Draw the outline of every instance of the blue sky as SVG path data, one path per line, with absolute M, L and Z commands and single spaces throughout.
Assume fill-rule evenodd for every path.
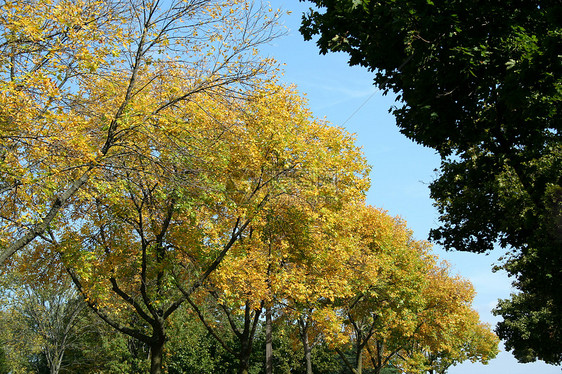
M 399 133 L 394 117 L 387 112 L 394 102 L 393 97 L 383 96 L 372 84 L 372 74 L 362 68 L 348 66 L 346 54 L 319 55 L 315 42 L 305 42 L 298 31 L 301 15 L 311 5 L 296 1 L 276 0 L 271 2 L 274 8 L 280 8 L 290 13 L 283 16 L 282 21 L 287 29 L 287 34 L 271 43 L 263 52 L 284 64 L 284 82 L 296 84 L 300 92 L 306 95 L 310 107 L 318 118 L 326 117 L 332 124 L 345 127 L 348 131 L 356 134 L 357 140 L 373 169 L 371 173 L 372 186 L 368 194 L 368 204 L 386 209 L 392 215 L 398 215 L 405 219 L 418 239 L 426 239 L 431 228 L 437 226 L 437 213 L 429 196 L 428 183 L 432 181 L 436 174 L 434 170 L 439 167 L 439 158 L 433 150 L 415 144 Z M 436 253 L 451 264 L 455 272 L 471 280 L 477 292 L 474 307 L 479 311 L 482 320 L 493 324 L 499 319 L 490 313 L 498 298 L 507 298 L 511 292 L 510 281 L 504 273 L 492 273 L 492 266 L 502 254 L 500 249 L 489 255 L 444 251 L 438 247 L 433 247 Z M 561 372 L 561 368 L 540 363 L 520 364 L 507 352 L 502 352 L 488 365 L 467 363 L 451 368 L 449 374 L 487 373 L 502 374 L 552 374 Z

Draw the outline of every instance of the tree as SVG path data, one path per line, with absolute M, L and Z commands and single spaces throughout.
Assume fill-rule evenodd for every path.
M 81 111 L 91 99 L 82 95 L 82 88 L 90 78 L 97 76 L 98 67 L 100 73 L 118 65 L 118 55 L 126 49 L 118 44 L 126 39 L 126 32 L 121 26 L 122 21 L 132 15 L 127 8 L 118 2 L 27 1 L 3 1 L 0 16 L 0 47 L 2 51 L 0 61 L 0 136 L 2 140 L 0 163 L 0 178 L 2 201 L 0 215 L 2 222 L 0 262 L 2 263 L 14 253 L 45 232 L 62 207 L 86 181 L 97 151 L 107 154 L 111 140 L 104 149 L 95 144 L 87 144 L 85 136 L 77 136 L 91 116 Z M 77 156 L 69 162 L 68 155 Z M 61 174 L 67 178 L 56 178 Z
M 467 360 L 474 362 L 478 361 L 486 364 L 497 355 L 499 339 L 490 329 L 489 325 L 480 322 L 478 313 L 470 307 L 475 294 L 471 283 L 461 278 L 450 274 L 447 263 L 433 266 L 427 273 L 428 280 L 427 285 L 423 291 L 424 305 L 416 314 L 416 328 L 408 335 L 408 341 L 404 347 L 403 355 L 406 365 L 420 366 L 431 372 L 445 373 L 450 366 Z
M 17 267 L 12 267 L 2 278 L 2 310 L 0 314 L 0 323 L 2 327 L 1 341 L 4 347 L 5 363 L 1 368 L 14 373 L 24 372 L 45 373 L 100 373 L 145 373 L 148 366 L 148 349 L 141 342 L 137 342 L 114 330 L 88 308 L 68 277 L 63 273 L 52 272 L 49 268 L 51 264 L 40 259 L 35 261 L 31 266 L 35 271 L 33 276 L 19 273 Z M 23 257 L 21 261 L 31 261 L 31 257 Z
M 167 368 L 170 373 L 205 373 L 210 374 L 218 372 L 234 372 L 236 368 L 236 357 L 224 349 L 216 338 L 212 336 L 191 307 L 185 304 L 171 317 L 170 340 L 167 346 Z M 211 320 L 217 332 L 226 343 L 228 348 L 234 348 L 235 342 L 229 331 L 226 321 L 217 318 L 216 310 L 210 299 L 205 302 L 198 300 L 198 310 Z
M 416 303 L 416 290 L 423 286 L 423 279 L 421 268 L 425 269 L 421 247 L 419 253 L 415 248 L 417 244 L 411 240 L 411 234 L 401 221 L 392 219 L 382 211 L 365 206 L 363 200 L 355 200 L 345 204 L 335 217 L 322 220 L 306 231 L 310 235 L 300 234 L 296 245 L 304 243 L 306 251 L 299 257 L 286 258 L 287 269 L 280 273 L 280 279 L 290 279 L 286 284 L 275 278 L 279 291 L 276 295 L 280 317 L 293 325 L 303 349 L 307 373 L 312 373 L 312 367 L 319 365 L 312 360 L 315 347 L 327 347 L 338 354 L 351 371 L 362 372 L 363 352 L 374 333 L 390 320 L 380 317 L 387 312 L 401 315 L 394 320 L 407 320 L 408 305 Z M 355 366 L 347 357 L 346 344 L 352 340 Z
M 427 242 L 415 240 L 403 221 L 389 216 L 383 211 L 367 206 L 356 206 L 351 209 L 350 229 L 356 236 L 356 251 L 345 264 L 353 291 L 348 295 L 335 300 L 333 304 L 328 306 L 333 312 L 325 314 L 330 323 L 323 324 L 323 334 L 331 343 L 351 372 L 359 374 L 369 365 L 375 373 L 379 373 L 385 368 L 394 367 L 406 372 L 417 372 L 449 366 L 468 359 L 485 363 L 497 353 L 497 339 L 487 326 L 480 324 L 478 315 L 470 306 L 474 294 L 471 283 L 450 275 L 447 266 L 437 264 L 437 258 L 430 253 L 430 247 Z M 350 346 L 354 357 L 350 360 L 345 352 L 345 346 Z
M 392 110 L 402 133 L 418 143 L 437 149 L 442 158 L 440 176 L 430 185 L 431 195 L 440 213 L 441 226 L 431 231 L 430 237 L 447 248 L 480 253 L 491 250 L 496 243 L 511 252 L 503 267 L 515 279 L 514 284 L 521 293 L 501 303 L 496 311 L 504 317 L 497 331 L 521 362 L 539 359 L 552 363 L 562 363 L 562 335 L 559 325 L 562 315 L 561 268 L 562 220 L 561 195 L 562 147 L 560 139 L 562 68 L 559 52 L 562 47 L 561 28 L 562 3 L 549 0 L 519 1 L 462 1 L 434 2 L 429 0 L 391 1 L 311 0 L 318 7 L 304 16 L 301 31 L 307 40 L 319 34 L 318 45 L 321 52 L 342 51 L 350 54 L 350 65 L 362 65 L 373 71 L 375 84 L 384 91 L 397 93 L 400 104 Z M 532 329 L 544 331 L 540 339 L 532 339 L 524 325 L 534 320 Z
M 329 203 L 336 195 L 326 196 L 324 203 L 299 201 L 285 202 L 285 208 L 275 216 L 271 215 L 264 230 L 270 265 L 268 269 L 270 289 L 279 318 L 293 324 L 293 328 L 302 346 L 304 359 L 307 374 L 311 374 L 314 366 L 319 367 L 318 363 L 313 363 L 313 348 L 322 344 L 322 336 L 318 324 L 323 323 L 333 310 L 331 305 L 335 300 L 349 296 L 351 288 L 348 265 L 353 258 L 358 243 L 348 225 L 354 220 L 353 211 L 348 207 L 363 203 L 362 195 L 345 192 L 345 184 L 337 178 L 327 178 L 324 174 L 326 180 L 339 184 L 339 195 L 337 199 L 341 202 L 335 210 Z
M 78 363 L 74 362 L 69 363 L 66 356 L 69 351 L 83 348 L 81 336 L 88 333 L 89 326 L 79 323 L 84 316 L 85 304 L 78 293 L 71 285 L 68 279 L 56 280 L 49 284 L 42 284 L 26 281 L 24 276 L 14 273 L 7 279 L 3 279 L 2 293 L 4 300 L 4 309 L 2 315 L 3 344 L 8 350 L 12 368 L 17 368 L 19 364 L 25 366 L 33 364 L 33 360 L 45 363 L 48 372 L 57 374 L 67 366 L 77 367 Z M 37 273 L 45 276 L 45 272 L 38 268 Z
M 272 62 L 257 56 L 257 46 L 273 38 L 276 15 L 265 8 L 244 2 L 199 1 L 147 2 L 61 2 L 36 5 L 11 2 L 2 7 L 0 46 L 7 52 L 1 58 L 2 112 L 0 116 L 2 145 L 1 262 L 27 245 L 35 255 L 59 258 L 90 306 L 113 327 L 142 341 L 151 347 L 153 372 L 160 371 L 165 320 L 183 301 L 166 296 L 169 278 L 164 279 L 165 254 L 176 248 L 163 246 L 175 220 L 192 223 L 189 211 L 203 210 L 189 233 L 175 231 L 172 235 L 198 235 L 205 230 L 196 224 L 210 225 L 224 200 L 215 199 L 214 193 L 224 192 L 239 203 L 220 226 L 214 226 L 204 242 L 213 250 L 201 265 L 203 272 L 192 277 L 194 290 L 214 270 L 224 255 L 245 229 L 253 212 L 268 195 L 261 190 L 263 178 L 244 179 L 249 196 L 240 196 L 245 190 L 233 191 L 227 184 L 240 179 L 226 171 L 225 167 L 237 168 L 226 153 L 229 143 L 219 141 L 223 133 L 235 134 L 237 123 L 213 115 L 214 107 L 239 107 L 248 89 L 272 66 Z M 119 301 L 140 315 L 146 326 L 130 326 L 128 321 L 104 312 L 107 306 L 119 306 Z M 112 304 L 100 284 L 106 281 L 120 300 Z M 141 269 L 136 273 L 136 262 L 127 262 L 125 256 L 136 259 Z M 100 273 L 97 284 L 91 278 Z M 234 118 L 242 120 L 240 110 Z M 195 130 L 191 139 L 188 130 Z M 165 309 L 159 304 L 169 302 Z
M 354 358 L 353 372 L 360 374 L 365 363 L 372 367 L 375 373 L 379 373 L 383 368 L 390 366 L 404 347 L 400 345 L 408 339 L 409 334 L 415 329 L 417 312 L 423 307 L 423 291 L 428 284 L 425 274 L 434 262 L 426 243 L 413 240 L 411 231 L 406 228 L 405 222 L 389 216 L 384 211 L 367 206 L 357 211 L 355 225 L 361 243 L 357 250 L 356 261 L 350 268 L 354 282 L 354 292 L 350 297 L 341 300 L 346 331 L 352 344 L 355 357 Z M 385 344 L 384 354 L 379 348 Z M 345 362 L 351 368 L 351 362 Z M 339 351 L 344 360 L 343 352 Z M 366 362 L 365 357 L 371 359 Z
M 339 254 L 349 249 L 336 233 L 342 207 L 350 202 L 363 199 L 366 180 L 366 166 L 352 139 L 340 129 L 313 122 L 309 124 L 301 120 L 300 129 L 290 128 L 290 136 L 285 136 L 283 128 L 278 128 L 260 141 L 275 147 L 275 157 L 280 161 L 288 157 L 283 153 L 289 151 L 291 162 L 298 164 L 291 179 L 275 199 L 270 200 L 248 226 L 247 232 L 227 255 L 209 279 L 205 288 L 227 320 L 238 343 L 239 350 L 230 352 L 239 358 L 239 373 L 246 373 L 253 348 L 253 341 L 260 322 L 260 317 L 266 308 L 290 299 L 307 300 L 321 295 L 333 298 L 341 283 L 343 289 L 345 277 L 341 270 Z M 286 115 L 300 117 L 299 108 L 291 107 L 290 112 L 284 113 L 285 108 L 280 105 L 271 108 L 272 97 L 265 97 L 263 105 L 254 102 L 248 111 L 259 112 L 257 117 L 262 121 Z M 197 312 L 203 322 L 226 350 L 230 350 L 198 309 L 195 301 L 186 295 L 188 301 Z M 260 132 L 265 130 L 261 125 Z
M 152 92 L 138 93 L 131 105 L 127 125 L 136 130 L 129 144 L 120 143 L 128 152 L 105 161 L 104 167 L 92 173 L 90 180 L 65 215 L 59 215 L 59 225 L 51 229 L 52 237 L 31 247 L 35 254 L 49 256 L 60 254 L 59 266 L 65 268 L 91 308 L 111 326 L 149 346 L 151 355 L 151 372 L 156 373 L 162 369 L 163 350 L 170 316 L 203 285 L 207 284 L 223 262 L 231 262 L 246 251 L 244 242 L 251 242 L 251 229 L 286 199 L 302 200 L 328 207 L 340 204 L 338 190 L 361 196 L 367 184 L 365 162 L 350 135 L 313 119 L 294 90 L 267 83 L 261 87 L 227 99 L 223 96 L 194 95 L 189 102 L 178 103 L 169 117 L 160 117 L 156 126 L 141 115 L 158 96 Z M 131 314 L 137 317 L 133 325 L 129 319 Z
M 71 204 L 95 172 L 104 168 L 105 160 L 113 160 L 128 151 L 123 148 L 135 140 L 135 127 L 128 126 L 132 117 L 138 119 L 141 114 L 131 112 L 132 103 L 150 91 L 157 98 L 142 113 L 145 121 L 155 125 L 182 102 L 190 100 L 194 94 L 204 92 L 210 95 L 236 96 L 244 85 L 251 85 L 254 78 L 265 73 L 271 66 L 271 61 L 258 57 L 256 48 L 275 36 L 276 15 L 259 6 L 251 6 L 242 2 L 225 2 L 218 0 L 163 1 L 57 0 L 24 2 L 8 0 L 2 2 L 0 14 L 0 131 L 0 192 L 2 199 L 0 210 L 0 264 L 40 236 L 48 236 L 51 228 L 57 224 L 58 217 Z

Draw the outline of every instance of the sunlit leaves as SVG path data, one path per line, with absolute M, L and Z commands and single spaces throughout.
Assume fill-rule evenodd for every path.
M 341 292 L 332 304 L 317 304 L 317 310 L 313 314 L 326 314 L 326 307 L 332 310 L 329 318 L 318 320 L 315 326 L 332 346 L 348 344 L 356 351 L 357 368 L 362 365 L 360 352 L 364 351 L 366 364 L 379 370 L 390 365 L 407 370 L 418 370 L 443 365 L 447 366 L 467 359 L 485 362 L 497 353 L 497 338 L 490 331 L 488 326 L 481 325 L 477 313 L 470 308 L 474 292 L 469 282 L 449 274 L 447 264 L 438 264 L 435 256 L 431 254 L 429 243 L 413 240 L 412 234 L 401 220 L 388 216 L 384 211 L 359 205 L 349 208 L 353 215 L 345 218 L 345 227 L 357 237 L 350 257 L 339 265 L 347 268 L 348 284 L 352 287 L 346 292 Z
M 217 100 L 243 96 L 246 89 L 256 83 L 257 77 L 275 69 L 271 60 L 259 57 L 255 52 L 259 45 L 275 37 L 276 13 L 257 5 L 251 6 L 242 1 L 234 3 L 217 1 L 178 1 L 170 4 L 93 1 L 4 2 L 0 19 L 0 46 L 2 53 L 0 60 L 0 134 L 2 138 L 0 191 L 5 199 L 1 209 L 4 234 L 16 239 L 2 253 L 3 260 L 44 232 L 70 198 L 83 186 L 90 176 L 104 167 L 99 162 L 105 157 L 117 157 L 138 141 L 133 130 L 139 123 L 178 124 L 178 117 L 170 119 L 169 113 L 196 94 L 204 92 Z M 221 39 L 220 46 L 213 44 L 214 39 Z

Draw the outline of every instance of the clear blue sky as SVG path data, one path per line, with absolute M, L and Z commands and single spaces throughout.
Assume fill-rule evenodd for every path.
M 406 220 L 418 239 L 426 239 L 431 228 L 437 226 L 437 213 L 429 196 L 428 183 L 434 179 L 435 171 L 439 166 L 439 157 L 432 150 L 413 143 L 399 132 L 393 116 L 387 112 L 395 100 L 391 97 L 384 97 L 372 84 L 372 74 L 362 68 L 348 66 L 346 54 L 319 55 L 315 42 L 305 42 L 298 31 L 301 15 L 311 5 L 297 1 L 273 0 L 272 6 L 290 12 L 281 18 L 287 30 L 286 35 L 274 41 L 264 52 L 284 64 L 285 82 L 296 84 L 300 92 L 308 98 L 310 107 L 318 118 L 326 117 L 332 124 L 344 127 L 357 136 L 357 143 L 361 146 L 373 170 L 371 174 L 372 186 L 368 194 L 368 203 L 388 210 L 391 215 L 398 215 Z M 455 272 L 471 280 L 477 292 L 474 307 L 479 311 L 482 320 L 494 324 L 499 319 L 490 313 L 498 298 L 507 298 L 511 292 L 510 281 L 504 273 L 492 273 L 492 265 L 502 253 L 501 249 L 487 256 L 460 252 L 445 252 L 437 247 L 433 247 L 436 253 L 451 264 Z M 488 365 L 467 363 L 451 368 L 448 374 L 492 374 L 559 374 L 562 369 L 544 363 L 520 364 L 507 352 L 502 352 Z

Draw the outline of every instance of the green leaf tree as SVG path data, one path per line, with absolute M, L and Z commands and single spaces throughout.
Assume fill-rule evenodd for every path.
M 90 332 L 90 327 L 86 324 L 81 323 L 86 315 L 86 305 L 68 278 L 58 279 L 48 283 L 36 282 L 17 272 L 13 273 L 2 279 L 2 290 L 3 308 L 0 320 L 2 328 L 2 340 L 11 370 L 18 371 L 28 369 L 40 371 L 43 366 L 48 372 L 56 374 L 79 367 L 78 360 L 71 362 L 67 359 L 68 353 L 74 350 L 80 350 L 86 346 L 80 337 Z M 35 269 L 38 276 L 44 276 L 48 274 L 39 267 Z
M 525 362 L 538 359 L 551 363 L 562 363 L 562 330 L 558 327 L 562 316 L 562 291 L 558 285 L 562 282 L 562 212 L 561 205 L 562 147 L 560 137 L 562 86 L 562 60 L 559 52 L 562 48 L 562 3 L 553 0 L 513 1 L 456 1 L 436 2 L 428 0 L 393 1 L 311 0 L 317 7 L 304 16 L 301 30 L 306 40 L 317 36 L 320 52 L 341 51 L 349 54 L 350 65 L 361 65 L 373 71 L 375 84 L 386 93 L 390 91 L 398 95 L 398 105 L 392 109 L 401 132 L 414 141 L 437 150 L 442 159 L 440 174 L 430 186 L 431 195 L 440 214 L 441 226 L 431 231 L 430 237 L 447 248 L 480 253 L 492 250 L 496 243 L 510 252 L 503 267 L 513 279 L 520 293 L 501 303 L 496 312 L 505 318 L 498 326 L 498 333 L 519 360 Z M 541 334 L 540 340 L 533 337 L 534 333 Z

